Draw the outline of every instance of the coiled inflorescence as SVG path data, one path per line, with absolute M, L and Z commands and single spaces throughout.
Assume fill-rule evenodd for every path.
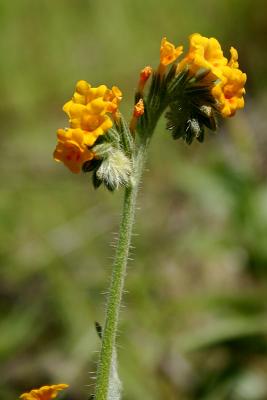
M 114 85 L 111 90 L 104 85 L 94 88 L 84 80 L 78 82 L 72 99 L 64 105 L 63 109 L 69 117 L 70 127 L 65 129 L 59 129 L 57 133 L 58 142 L 54 155 L 55 160 L 62 162 L 73 172 L 92 172 L 93 182 L 95 188 L 104 183 L 107 188 L 111 190 L 117 189 L 120 185 L 128 185 L 131 181 L 131 176 L 135 154 L 140 142 L 151 138 L 159 117 L 166 111 L 167 129 L 171 132 L 174 139 L 182 138 L 190 145 L 195 138 L 200 142 L 204 141 L 205 128 L 216 131 L 218 117 L 228 118 L 234 115 L 237 110 L 244 107 L 244 100 L 246 76 L 239 68 L 237 50 L 231 46 L 229 60 L 225 57 L 218 41 L 214 38 L 206 38 L 195 32 L 189 38 L 189 49 L 185 56 L 177 63 L 177 59 L 183 54 L 183 46 L 176 47 L 164 37 L 161 42 L 159 67 L 153 71 L 152 67 L 148 66 L 141 70 L 135 96 L 135 104 L 130 123 L 127 124 L 118 109 L 122 96 L 120 89 Z M 149 79 L 150 83 L 147 91 L 145 90 Z

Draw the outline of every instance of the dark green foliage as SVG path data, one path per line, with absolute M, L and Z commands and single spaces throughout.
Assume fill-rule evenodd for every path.
M 203 80 L 207 74 L 198 75 L 197 79 L 193 79 L 188 76 L 188 72 L 185 70 L 178 75 L 171 84 L 169 90 L 170 101 L 169 108 L 166 114 L 167 124 L 167 129 L 171 132 L 174 139 L 183 138 L 187 144 L 191 144 L 195 138 L 201 143 L 204 141 L 205 127 L 215 131 L 217 127 L 216 118 L 216 104 L 211 92 L 211 88 Z

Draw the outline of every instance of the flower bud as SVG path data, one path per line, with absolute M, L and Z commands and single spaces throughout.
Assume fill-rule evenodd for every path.
M 142 97 L 143 93 L 144 87 L 147 81 L 153 72 L 152 67 L 148 66 L 145 67 L 145 68 L 141 70 L 139 78 L 138 89 L 137 91 Z

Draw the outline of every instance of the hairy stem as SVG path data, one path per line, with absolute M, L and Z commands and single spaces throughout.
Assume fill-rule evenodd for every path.
M 112 272 L 112 276 L 108 296 L 106 312 L 106 317 L 102 340 L 102 344 L 98 366 L 97 375 L 95 400 L 109 400 L 108 396 L 113 353 L 115 349 L 117 330 L 122 297 L 123 291 L 130 245 L 135 214 L 137 194 L 143 170 L 146 156 L 147 143 L 140 145 L 134 164 L 134 173 L 132 185 L 125 189 L 123 209 L 118 242 Z

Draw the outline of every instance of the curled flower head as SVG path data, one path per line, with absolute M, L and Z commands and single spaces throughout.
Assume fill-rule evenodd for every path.
M 166 66 L 172 63 L 173 62 L 182 54 L 183 50 L 183 46 L 178 46 L 177 48 L 164 37 L 161 42 L 160 53 L 160 64 L 164 66 Z
M 223 77 L 221 81 L 212 88 L 212 94 L 218 102 L 220 111 L 223 117 L 230 117 L 234 115 L 237 109 L 240 109 L 244 107 L 244 97 L 245 91 L 244 86 L 246 82 L 247 77 L 245 73 L 240 70 L 236 68 L 232 68 L 227 66 L 222 69 Z
M 66 166 L 74 173 L 79 173 L 84 163 L 94 158 L 94 153 L 90 150 L 88 148 L 85 142 L 86 134 L 82 129 L 78 128 L 73 129 L 71 128 L 67 130 L 59 129 L 57 133 L 58 137 L 58 143 L 54 152 L 54 159 L 59 162 L 62 162 Z
M 68 387 L 70 385 L 64 384 L 56 384 L 58 385 L 44 386 L 38 389 L 34 389 L 27 393 L 22 394 L 20 397 L 23 400 L 49 400 L 53 399 L 57 397 L 58 392 Z
M 236 110 L 244 107 L 244 97 L 245 91 L 244 87 L 246 80 L 246 75 L 239 69 L 238 56 L 237 50 L 233 47 L 230 48 L 230 57 L 229 62 L 224 55 L 219 42 L 214 38 L 207 38 L 197 33 L 193 33 L 189 38 L 189 50 L 185 57 L 181 61 L 178 65 L 177 70 L 178 74 L 187 69 L 190 76 L 193 76 L 197 79 L 202 76 L 202 83 L 210 87 L 211 93 L 217 104 L 217 108 L 223 117 L 229 117 L 234 115 Z
M 122 100 L 122 94 L 119 88 L 114 86 L 109 90 L 105 84 L 94 88 L 87 81 L 79 80 L 76 85 L 74 94 L 71 100 L 66 103 L 63 107 L 63 111 L 67 114 L 69 118 L 70 128 L 65 130 L 61 129 L 58 130 L 58 143 L 54 155 L 55 160 L 63 162 L 72 172 L 76 173 L 80 172 L 83 163 L 90 160 L 94 157 L 94 152 L 90 149 L 95 143 L 98 138 L 103 135 L 113 126 L 113 122 L 111 118 L 111 113 L 115 120 L 115 115 L 118 111 L 119 102 Z
M 202 68 L 210 70 L 215 77 L 220 78 L 221 76 L 221 67 L 227 65 L 227 60 L 224 56 L 220 44 L 217 39 L 213 38 L 207 38 L 197 33 L 193 33 L 189 38 L 189 50 L 186 56 L 181 61 L 178 65 L 178 71 L 183 70 L 187 65 L 191 74 L 195 74 L 198 70 Z

